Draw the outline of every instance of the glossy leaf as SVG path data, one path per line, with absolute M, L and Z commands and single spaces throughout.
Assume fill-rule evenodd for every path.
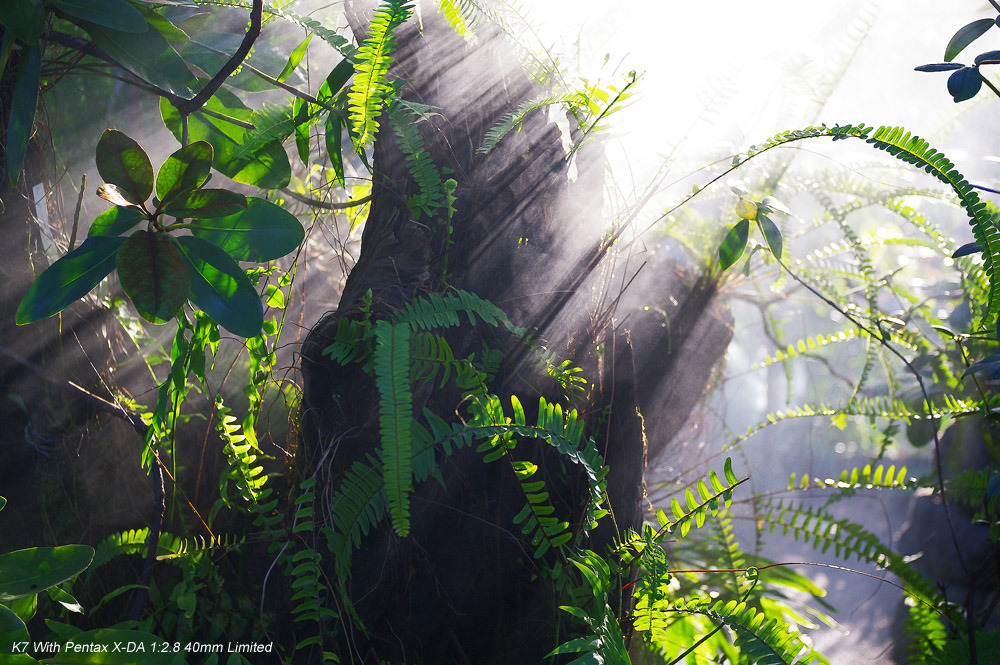
M 226 217 L 192 222 L 192 234 L 219 246 L 233 258 L 242 261 L 264 262 L 279 258 L 295 250 L 304 239 L 304 229 L 296 217 L 282 208 L 264 199 L 250 197 L 245 211 Z
M 237 335 L 248 338 L 259 334 L 263 324 L 263 308 L 259 296 L 242 269 L 226 252 L 210 242 L 194 236 L 181 236 L 176 239 L 191 274 L 190 299 L 195 305 L 208 314 L 222 327 Z
M 17 599 L 11 600 L 6 603 L 7 608 L 14 612 L 25 624 L 29 623 L 36 613 L 38 605 L 38 594 L 31 594 Z M 3 641 L 0 641 L 0 645 L 2 645 Z M 3 646 L 0 646 L 1 651 Z
M 124 291 L 132 301 L 139 314 L 146 320 L 155 324 L 165 323 L 173 317 L 187 298 L 190 284 L 190 276 L 186 265 L 172 238 L 168 234 L 142 230 L 134 233 L 120 247 L 117 254 L 117 267 L 119 280 Z
M 988 64 L 997 64 L 1000 60 L 1000 50 L 992 50 L 976 56 L 975 63 L 977 66 L 985 63 Z
M 974 242 L 964 244 L 953 253 L 951 258 L 957 258 L 973 254 L 983 252 L 981 244 Z
M 772 253 L 776 258 L 780 259 L 782 255 L 782 236 L 780 230 L 770 218 L 762 214 L 758 214 L 757 221 L 764 236 L 768 246 Z
M 135 207 L 122 207 L 116 206 L 105 211 L 94 220 L 88 232 L 88 237 L 101 236 L 117 236 L 129 230 L 146 218 L 141 210 Z
M 60 604 L 68 611 L 76 613 L 83 613 L 83 607 L 72 595 L 57 586 L 47 588 L 47 593 L 51 600 Z
M 977 68 L 973 67 L 965 67 L 956 71 L 949 77 L 947 85 L 949 93 L 953 96 L 954 101 L 958 103 L 972 98 L 978 93 L 982 86 L 982 78 Z
M 45 12 L 43 0 L 19 0 L 14 2 L 0 2 L 0 24 L 17 39 L 26 45 L 35 45 L 45 28 Z
M 961 69 L 964 65 L 957 63 L 934 63 L 916 67 L 914 71 L 927 72 L 934 72 L 951 71 Z
M 128 70 L 157 87 L 179 96 L 189 98 L 194 95 L 195 77 L 182 58 L 156 29 L 151 28 L 141 34 L 114 30 L 86 21 L 79 21 L 80 25 L 90 36 L 94 43 Z
M 96 160 L 98 171 L 106 183 L 116 185 L 121 194 L 130 204 L 142 204 L 148 199 L 153 189 L 153 168 L 147 154 L 137 142 L 118 130 L 108 129 L 101 136 L 96 149 Z
M 303 58 L 307 48 L 314 34 L 309 33 L 303 41 L 292 50 L 285 65 L 282 70 L 276 78 L 279 81 L 283 82 L 292 74 Z
M 49 0 L 48 4 L 70 16 L 92 22 L 113 30 L 134 33 L 145 33 L 149 26 L 141 13 L 124 0 Z
M 719 249 L 719 258 L 722 269 L 727 269 L 739 260 L 743 253 L 747 244 L 749 227 L 749 221 L 745 219 L 741 219 L 726 235 Z
M 16 323 L 20 325 L 43 319 L 53 315 L 84 296 L 115 268 L 116 253 L 126 239 L 118 237 L 98 237 L 87 237 L 81 245 L 58 260 L 46 269 L 29 288 L 17 310 Z
M 205 141 L 195 141 L 176 151 L 168 157 L 160 168 L 156 178 L 156 194 L 160 201 L 160 207 L 179 194 L 193 190 L 202 185 L 209 176 L 214 154 L 213 146 Z
M 162 212 L 180 218 L 210 218 L 223 217 L 239 213 L 247 208 L 247 198 L 242 194 L 223 189 L 199 189 L 187 193 L 183 193 L 172 199 L 162 208 Z
M 963 50 L 970 44 L 981 36 L 994 25 L 994 19 L 979 19 L 968 24 L 959 29 L 951 39 L 946 48 L 944 58 L 945 62 L 950 62 Z
M 54 586 L 74 577 L 87 568 L 93 559 L 94 549 L 85 545 L 65 545 L 56 547 L 41 547 L 24 549 L 0 555 L 0 603 L 6 603 L 15 599 L 38 593 L 49 587 Z
M 287 186 L 291 172 L 287 155 L 280 141 L 268 142 L 251 151 L 245 149 L 244 138 L 247 132 L 243 127 L 219 118 L 196 112 L 189 116 L 189 140 L 206 140 L 214 146 L 213 168 L 236 181 L 265 189 L 275 189 Z M 234 94 L 222 88 L 207 102 L 205 109 L 240 122 L 250 122 L 253 114 Z M 179 113 L 166 99 L 161 98 L 160 105 L 161 116 L 167 128 L 179 139 L 181 135 L 181 121 Z
M 41 73 L 41 46 L 37 44 L 23 50 L 12 96 L 5 144 L 7 173 L 12 186 L 16 185 L 27 149 L 32 129 L 37 103 Z
M 21 642 L 27 642 L 29 639 L 29 634 L 24 622 L 20 619 L 14 611 L 0 603 L 0 649 L 4 652 L 9 652 L 13 644 Z M 5 663 L 8 656 L 3 656 Z

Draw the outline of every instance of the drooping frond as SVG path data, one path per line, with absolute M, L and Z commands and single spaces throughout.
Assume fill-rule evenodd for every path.
M 159 555 L 155 558 L 159 561 L 188 557 L 206 551 L 236 549 L 244 543 L 245 539 L 227 534 L 207 538 L 203 536 L 194 536 L 178 540 L 171 549 L 169 553 Z
M 376 459 L 369 457 L 368 463 L 355 461 L 340 483 L 329 504 L 329 510 L 332 527 L 327 532 L 328 547 L 333 555 L 338 577 L 346 580 L 350 575 L 350 565 L 353 549 L 360 547 L 362 539 L 381 521 L 385 511 L 385 495 L 383 491 L 383 481 L 380 465 Z
M 392 321 L 398 324 L 404 323 L 416 330 L 428 330 L 432 328 L 441 328 L 454 327 L 461 324 L 460 313 L 465 313 L 471 325 L 476 325 L 476 315 L 486 324 L 496 327 L 501 325 L 518 337 L 523 338 L 526 334 L 526 330 L 516 326 L 511 322 L 504 311 L 492 303 L 470 292 L 459 290 L 452 290 L 443 294 L 432 294 L 409 303 L 402 309 L 393 314 Z
M 661 533 L 673 533 L 679 526 L 681 538 L 685 537 L 689 531 L 693 521 L 696 528 L 702 528 L 709 514 L 716 515 L 720 509 L 728 508 L 731 503 L 733 489 L 749 480 L 749 476 L 739 480 L 733 471 L 731 458 L 726 458 L 724 466 L 725 484 L 723 484 L 714 469 L 708 474 L 711 490 L 702 478 L 697 480 L 698 498 L 689 487 L 685 488 L 685 506 L 674 496 L 671 501 L 672 518 L 662 510 L 658 510 L 656 516 L 661 528 Z
M 796 489 L 802 490 L 823 488 L 846 489 L 913 489 L 917 486 L 917 480 L 909 476 L 907 467 L 903 466 L 897 470 L 894 464 L 887 467 L 881 464 L 874 468 L 869 464 L 861 468 L 857 467 L 841 472 L 839 479 L 811 477 L 805 473 L 799 475 L 793 472 L 790 476 L 787 488 L 791 490 Z
M 394 325 L 380 320 L 372 330 L 376 340 L 374 367 L 376 382 L 380 397 L 379 402 L 381 447 L 380 452 L 386 491 L 393 527 L 398 536 L 405 537 L 409 532 L 409 495 L 413 487 L 412 468 L 411 428 L 413 419 L 412 395 L 410 387 L 410 328 L 406 325 Z
M 88 568 L 88 575 L 92 572 L 119 556 L 126 555 L 136 555 L 145 556 L 148 546 L 149 528 L 128 530 L 113 534 L 101 541 L 95 549 L 95 554 L 91 564 Z M 161 532 L 158 541 L 157 554 L 176 551 L 180 545 L 180 539 L 166 532 Z
M 404 155 L 408 171 L 420 190 L 418 194 L 414 194 L 407 199 L 407 205 L 416 220 L 422 216 L 433 217 L 438 210 L 445 208 L 447 204 L 441 174 L 425 148 L 424 142 L 419 130 L 415 114 L 402 105 L 393 103 L 389 108 L 389 113 L 398 144 Z
M 250 121 L 256 129 L 247 129 L 243 138 L 239 143 L 233 154 L 232 160 L 239 160 L 251 158 L 255 154 L 266 144 L 276 141 L 282 142 L 294 132 L 296 124 L 291 105 L 265 104 L 262 108 L 253 112 Z
M 369 32 L 358 52 L 354 80 L 347 97 L 357 150 L 361 150 L 372 142 L 379 128 L 378 117 L 382 112 L 384 105 L 392 91 L 392 86 L 387 77 L 390 65 L 393 61 L 392 53 L 394 49 L 394 32 L 411 14 L 412 0 L 386 0 L 377 9 L 369 27 Z
M 529 115 L 537 110 L 551 105 L 565 102 L 578 104 L 583 102 L 581 95 L 575 92 L 569 94 L 550 96 L 537 100 L 528 100 L 521 102 L 516 109 L 507 113 L 488 130 L 481 145 L 476 152 L 483 154 L 488 154 L 506 135 L 512 131 L 518 130 L 523 122 Z

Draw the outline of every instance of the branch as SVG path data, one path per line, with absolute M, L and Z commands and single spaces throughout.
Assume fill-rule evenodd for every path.
M 287 188 L 279 190 L 284 194 L 297 201 L 317 208 L 328 210 L 340 210 L 360 206 L 369 202 L 372 198 L 371 194 L 359 199 L 342 202 L 327 202 L 302 195 Z

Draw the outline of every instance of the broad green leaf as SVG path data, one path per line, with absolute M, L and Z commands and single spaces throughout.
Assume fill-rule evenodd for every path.
M 182 58 L 156 29 L 152 28 L 143 33 L 134 33 L 117 31 L 86 21 L 79 21 L 80 25 L 90 36 L 96 45 L 102 49 L 123 66 L 141 78 L 157 87 L 184 98 L 191 98 L 194 94 L 192 87 L 195 83 L 195 77 Z
M 263 308 L 259 296 L 242 269 L 227 253 L 212 243 L 197 237 L 181 236 L 176 239 L 191 275 L 190 298 L 193 303 L 210 316 L 221 326 L 241 337 L 249 338 L 259 334 L 263 324 Z
M 38 602 L 38 598 L 37 594 L 31 594 L 7 602 L 6 606 L 18 616 L 25 624 L 29 623 L 36 614 Z M 2 652 L 4 642 L 0 641 L 0 652 Z
M 295 250 L 304 239 L 304 229 L 296 217 L 282 208 L 264 199 L 250 197 L 245 211 L 226 217 L 192 222 L 191 230 L 194 235 L 217 245 L 227 252 L 234 260 L 264 262 L 279 258 Z
M 168 234 L 141 230 L 131 235 L 120 247 L 117 254 L 117 267 L 119 280 L 124 291 L 132 301 L 139 314 L 148 321 L 155 324 L 165 323 L 172 318 L 187 299 L 190 285 L 190 279 L 187 267 L 173 240 Z
M 779 212 L 788 215 L 792 214 L 791 210 L 782 202 L 773 196 L 765 196 L 761 201 L 758 207 L 760 212 L 766 213 Z
M 782 235 L 779 228 L 770 218 L 763 214 L 758 214 L 757 221 L 764 236 L 768 246 L 774 256 L 779 260 L 782 255 Z
M 160 32 L 168 42 L 182 43 L 189 40 L 188 34 L 181 28 L 166 18 L 149 7 L 139 6 L 137 8 L 152 27 Z
M 974 97 L 980 90 L 982 86 L 982 77 L 978 69 L 974 67 L 965 67 L 955 72 L 948 78 L 947 88 L 956 103 L 965 101 Z
M 74 577 L 87 568 L 93 559 L 94 549 L 85 545 L 65 545 L 56 547 L 41 547 L 24 549 L 0 555 L 0 603 L 6 603 L 12 600 L 37 593 Z
M 747 219 L 741 219 L 726 235 L 720 247 L 719 252 L 720 264 L 723 270 L 727 269 L 735 263 L 742 255 L 748 240 L 749 222 Z
M 47 591 L 50 599 L 58 603 L 70 612 L 79 613 L 83 613 L 83 606 L 73 596 L 58 586 L 48 588 Z
M 31 134 L 37 103 L 41 73 L 41 46 L 36 44 L 23 50 L 11 100 L 10 113 L 8 121 L 5 147 L 6 155 L 6 166 L 11 185 L 15 186 L 21 170 Z
M 146 218 L 141 210 L 135 207 L 121 207 L 117 206 L 107 210 L 99 215 L 93 222 L 88 233 L 88 237 L 103 236 L 117 236 L 129 230 Z
M 22 642 L 27 642 L 29 639 L 29 634 L 24 622 L 20 619 L 14 611 L 5 605 L 0 604 L 0 653 L 9 653 L 12 644 Z M 7 655 L 2 655 L 6 662 Z
M 28 289 L 17 310 L 16 323 L 20 325 L 40 320 L 53 315 L 84 296 L 114 269 L 116 253 L 126 239 L 117 237 L 98 237 L 87 237 L 81 245 L 58 260 L 43 272 Z
M 72 638 L 73 643 L 84 647 L 79 651 L 64 650 L 56 657 L 42 659 L 42 664 L 61 665 L 181 665 L 186 662 L 183 646 L 179 652 L 175 653 L 169 650 L 152 652 L 151 645 L 165 645 L 164 639 L 149 633 L 133 630 L 108 629 L 106 628 L 81 632 Z M 88 645 L 106 645 L 107 651 L 100 651 Z M 146 646 L 144 650 L 138 651 L 136 645 L 130 653 L 129 644 Z M 120 645 L 119 650 L 115 651 L 115 645 Z M 201 661 L 192 658 L 192 663 Z
M 42 0 L 18 0 L 16 1 L 0 2 L 0 24 L 17 39 L 26 45 L 35 45 L 45 28 L 45 8 Z
M 131 33 L 145 33 L 149 27 L 142 14 L 136 9 L 124 0 L 49 0 L 48 4 L 70 16 L 94 23 L 113 30 Z
M 170 155 L 160 168 L 156 178 L 156 194 L 160 201 L 161 208 L 173 197 L 200 187 L 209 176 L 214 155 L 214 150 L 211 144 L 206 141 L 199 140 L 184 146 Z
M 350 61 L 345 59 L 336 65 L 324 82 L 331 96 L 335 96 L 344 86 L 349 81 L 355 70 L 353 65 Z
M 247 198 L 242 194 L 223 189 L 199 189 L 178 195 L 162 207 L 162 212 L 180 218 L 211 218 L 222 217 L 236 214 L 248 207 Z
M 303 58 L 307 48 L 314 34 L 309 33 L 303 41 L 292 50 L 284 67 L 276 78 L 279 81 L 283 82 L 292 74 Z
M 260 146 L 257 150 L 248 152 L 244 147 L 244 138 L 247 132 L 243 127 L 219 118 L 196 112 L 189 116 L 189 140 L 205 140 L 214 146 L 213 168 L 236 181 L 266 189 L 275 189 L 287 186 L 290 179 L 290 168 L 286 152 L 279 141 L 273 141 Z M 253 114 L 232 92 L 221 88 L 207 103 L 205 108 L 217 114 L 245 123 L 250 122 Z M 181 136 L 181 121 L 179 113 L 165 98 L 160 99 L 160 111 L 165 125 L 179 140 Z M 243 153 L 238 159 L 237 153 Z
M 944 61 L 950 62 L 963 50 L 970 44 L 981 36 L 994 25 L 994 19 L 980 19 L 970 23 L 958 30 L 948 43 L 945 52 Z
M 96 149 L 96 160 L 98 171 L 106 183 L 116 185 L 121 194 L 130 204 L 142 204 L 148 199 L 153 189 L 153 168 L 147 154 L 137 142 L 118 130 L 108 129 L 101 136 Z

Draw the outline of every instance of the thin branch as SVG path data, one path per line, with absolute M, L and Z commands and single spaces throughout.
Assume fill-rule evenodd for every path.
M 328 210 L 340 210 L 360 206 L 369 202 L 372 198 L 371 194 L 359 199 L 343 202 L 327 202 L 302 195 L 287 188 L 279 190 L 284 194 L 297 201 L 317 208 Z

